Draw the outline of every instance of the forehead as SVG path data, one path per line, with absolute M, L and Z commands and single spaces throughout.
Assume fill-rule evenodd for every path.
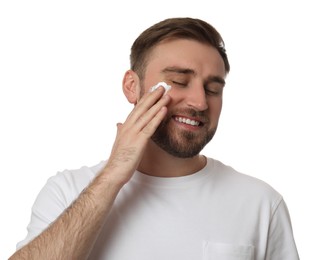
M 167 67 L 180 67 L 194 70 L 194 71 L 200 75 L 213 74 L 225 77 L 225 66 L 222 58 L 217 49 L 207 44 L 199 42 L 194 40 L 184 39 L 174 39 L 169 41 L 164 41 L 155 46 L 148 57 L 147 62 L 146 72 L 157 73 L 157 71 L 161 71 Z

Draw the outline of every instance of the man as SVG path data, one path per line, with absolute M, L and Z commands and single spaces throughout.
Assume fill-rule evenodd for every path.
M 99 259 L 118 260 L 177 259 L 181 260 L 200 259 L 279 259 L 288 260 L 299 259 L 293 237 L 289 215 L 281 195 L 268 185 L 259 180 L 240 173 L 218 161 L 200 154 L 201 150 L 213 137 L 217 128 L 222 105 L 222 96 L 226 76 L 230 69 L 222 38 L 212 26 L 198 19 L 186 18 L 175 18 L 162 21 L 143 32 L 134 43 L 131 50 L 131 69 L 126 72 L 123 81 L 123 91 L 129 102 L 135 105 L 125 122 L 117 124 L 117 135 L 109 159 L 93 167 L 59 173 L 49 180 L 38 196 L 34 205 L 27 238 L 18 244 L 18 250 L 10 259 Z M 161 87 L 153 91 L 149 89 L 159 82 L 164 82 L 172 87 L 168 93 Z

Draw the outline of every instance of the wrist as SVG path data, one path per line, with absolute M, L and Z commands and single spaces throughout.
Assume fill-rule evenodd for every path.
M 104 183 L 113 190 L 115 190 L 119 191 L 129 180 L 129 178 L 125 178 L 124 175 L 124 173 L 120 172 L 115 168 L 112 168 L 108 166 L 107 166 L 103 168 L 97 177 L 99 180 L 99 181 Z

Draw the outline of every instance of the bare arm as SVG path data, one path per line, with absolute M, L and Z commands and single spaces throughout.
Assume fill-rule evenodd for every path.
M 105 167 L 92 182 L 66 210 L 45 230 L 33 240 L 10 257 L 10 260 L 21 259 L 85 259 L 87 258 L 108 215 L 118 193 L 125 183 L 129 181 L 141 160 L 144 150 L 149 139 L 156 129 L 166 114 L 166 106 L 170 99 L 168 96 L 161 97 L 164 92 L 163 88 L 152 93 L 148 93 L 143 97 L 130 114 L 124 124 L 118 124 L 118 129 L 116 138 L 111 155 Z
M 84 190 L 75 202 L 68 208 L 44 231 L 32 241 L 15 253 L 10 259 L 84 259 L 87 257 L 98 234 L 99 229 L 104 221 L 119 190 L 118 186 L 111 183 L 105 177 L 105 171 L 102 172 L 85 191 Z

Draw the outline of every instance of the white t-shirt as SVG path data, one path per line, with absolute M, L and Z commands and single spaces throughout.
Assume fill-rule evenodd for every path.
M 242 174 L 214 159 L 207 159 L 207 165 L 201 170 L 191 175 L 180 177 L 154 177 L 143 174 L 137 171 L 132 178 L 121 190 L 117 197 L 110 214 L 96 242 L 89 259 L 96 260 L 204 260 L 247 260 L 251 259 L 260 260 L 299 260 L 293 236 L 290 219 L 286 206 L 281 195 L 264 182 L 249 176 Z M 16 246 L 20 248 L 40 233 L 66 209 L 79 195 L 82 190 L 89 184 L 106 162 L 102 162 L 92 168 L 84 167 L 78 170 L 64 171 L 50 178 L 39 194 L 32 208 L 32 214 L 27 237 Z

